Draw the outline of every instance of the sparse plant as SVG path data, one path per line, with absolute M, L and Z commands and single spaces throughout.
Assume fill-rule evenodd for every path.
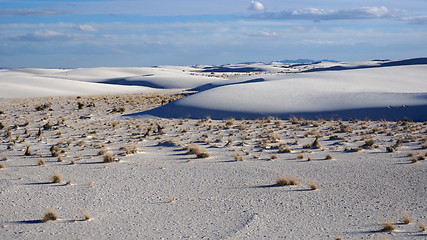
M 402 218 L 402 222 L 405 224 L 410 224 L 411 222 L 411 218 L 407 215 L 406 215 Z
M 419 222 L 421 223 L 418 223 L 418 225 L 421 231 L 424 232 L 426 231 L 426 227 L 424 223 L 423 222 Z
M 396 226 L 390 221 L 388 221 L 384 224 L 383 225 L 382 231 L 390 232 L 396 230 Z
M 26 145 L 26 147 L 24 155 L 27 156 L 31 156 L 32 154 L 31 155 L 30 145 Z
M 45 165 L 45 161 L 41 158 L 40 157 L 38 164 L 40 166 L 44 166 Z
M 276 185 L 280 186 L 284 186 L 297 185 L 299 184 L 296 178 L 295 177 L 291 177 L 283 176 L 281 177 L 279 177 L 276 181 Z
M 58 215 L 56 213 L 53 209 L 48 209 L 44 215 L 42 220 L 43 222 L 54 221 L 58 219 Z
M 4 169 L 5 167 L 6 166 L 2 163 L 0 163 L 0 169 Z
M 114 162 L 114 157 L 111 153 L 107 153 L 105 154 L 104 155 L 104 163 L 109 163 Z
M 70 165 L 75 165 L 76 163 L 76 161 L 75 160 L 71 160 L 70 163 Z
M 55 173 L 52 177 L 52 183 L 60 183 L 62 182 L 62 178 L 60 174 L 59 173 Z
M 91 218 L 89 213 L 87 212 L 85 212 L 84 215 L 84 219 L 85 221 L 89 221 Z
M 329 160 L 333 159 L 332 155 L 331 154 L 327 154 L 325 158 L 325 159 Z
M 272 160 L 277 159 L 279 157 L 275 154 L 272 154 L 271 157 Z
M 417 163 L 418 162 L 418 158 L 416 156 L 412 156 L 411 161 L 411 163 Z
M 304 159 L 304 155 L 302 154 L 298 154 L 297 157 L 297 159 L 301 159 L 300 160 Z
M 310 183 L 310 188 L 313 190 L 317 190 L 318 188 L 318 187 L 317 183 L 313 181 L 313 182 Z

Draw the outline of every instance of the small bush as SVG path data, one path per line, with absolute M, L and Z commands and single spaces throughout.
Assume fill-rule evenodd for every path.
M 2 163 L 0 163 L 0 169 L 4 169 L 5 167 L 6 166 Z
M 410 224 L 411 222 L 411 218 L 410 217 L 406 215 L 406 217 L 405 215 L 402 219 L 402 222 L 406 224 Z
M 281 177 L 279 177 L 276 181 L 276 185 L 280 186 L 284 186 L 297 185 L 299 184 L 296 178 L 295 177 L 291 177 L 283 176 Z
M 104 163 L 109 163 L 114 162 L 114 156 L 110 153 L 106 153 L 104 156 Z
M 31 154 L 30 145 L 26 145 L 26 149 L 24 155 L 27 156 L 31 156 Z
M 385 231 L 390 232 L 396 230 L 396 225 L 395 227 L 391 221 L 387 221 L 383 226 L 382 231 Z
M 60 174 L 59 173 L 55 173 L 52 177 L 52 183 L 60 183 L 62 182 L 62 178 Z
M 297 159 L 301 159 L 300 160 L 304 159 L 304 155 L 302 154 L 298 154 L 297 157 Z
M 58 217 L 55 211 L 51 209 L 48 209 L 44 215 L 42 220 L 43 222 L 54 221 L 58 219 Z
M 45 161 L 44 160 L 40 158 L 38 164 L 40 166 L 44 166 L 45 165 Z
M 313 190 L 317 190 L 318 188 L 317 183 L 316 182 L 312 182 L 311 184 L 310 182 L 310 188 Z
M 424 232 L 426 231 L 426 227 L 424 223 L 422 222 L 421 221 L 418 225 L 421 231 Z
M 325 158 L 326 160 L 330 160 L 333 159 L 332 155 L 331 154 L 327 154 Z

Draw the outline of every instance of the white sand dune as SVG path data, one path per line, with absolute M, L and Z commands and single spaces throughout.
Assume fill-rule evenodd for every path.
M 0 239 L 302 239 L 396 239 L 403 240 L 426 239 L 425 224 L 427 220 L 426 195 L 427 126 L 425 122 L 398 121 L 364 121 L 365 116 L 374 119 L 401 119 L 405 116 L 422 121 L 426 121 L 427 65 L 376 61 L 363 63 L 269 64 L 233 64 L 221 66 L 193 66 L 185 67 L 62 69 L 21 69 L 0 71 L 0 224 Z M 261 118 L 270 115 L 311 117 L 362 118 L 362 120 L 338 121 L 295 119 L 218 120 L 205 118 Z M 294 185 L 281 186 L 276 179 L 286 176 L 295 179 Z M 53 209 L 59 218 L 43 222 L 46 209 Z M 382 225 L 390 220 L 397 230 L 387 232 Z M 198 147 L 205 155 L 195 155 L 188 149 Z M 180 94 L 182 89 L 199 91 L 192 95 Z M 56 173 L 62 176 L 62 182 L 53 182 L 52 176 Z M 85 95 L 138 92 L 139 93 L 92 96 Z M 36 96 L 56 96 L 62 97 L 26 98 Z M 190 115 L 205 119 L 186 119 Z M 162 106 L 166 101 L 181 99 Z M 155 118 L 151 115 L 174 118 Z M 405 224 L 403 218 L 412 220 Z
M 311 118 L 350 118 L 391 119 L 395 120 L 407 117 L 411 119 L 421 121 L 427 119 L 427 65 L 410 65 L 408 66 L 399 66 L 353 69 L 342 71 L 334 71 L 304 72 L 296 74 L 276 75 L 254 79 L 252 83 L 246 78 L 242 80 L 235 80 L 231 83 L 223 82 L 199 88 L 199 90 L 206 90 L 162 107 L 143 113 L 156 116 L 177 118 L 191 116 L 199 119 L 208 116 L 215 119 L 228 118 L 256 118 L 271 115 L 286 118 L 292 115 Z

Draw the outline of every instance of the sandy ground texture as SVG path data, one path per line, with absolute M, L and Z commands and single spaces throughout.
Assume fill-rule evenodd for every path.
M 146 111 L 183 97 L 184 93 L 156 92 L 122 95 L 1 99 L 0 116 L 0 239 L 427 239 L 425 224 L 427 220 L 426 198 L 427 194 L 427 123 L 406 121 L 374 121 L 353 119 L 348 121 L 262 118 L 250 120 L 227 119 L 223 120 L 176 118 L 131 118 L 122 115 Z

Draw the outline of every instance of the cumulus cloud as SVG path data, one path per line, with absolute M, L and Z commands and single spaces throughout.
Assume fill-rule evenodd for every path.
M 248 9 L 250 11 L 264 11 L 264 8 L 263 4 L 257 1 L 251 1 L 251 4 Z
M 41 10 L 33 9 L 0 9 L 0 16 L 48 16 L 61 15 L 65 13 L 61 12 L 55 10 L 45 9 Z
M 90 25 L 84 24 L 80 25 L 78 25 L 78 29 L 84 32 L 93 32 L 98 30 L 94 27 Z
M 391 10 L 386 7 L 383 6 L 379 7 L 366 7 L 346 9 L 336 10 L 329 10 L 313 8 L 306 9 L 292 10 L 287 10 L 279 12 L 267 12 L 259 14 L 253 15 L 252 18 L 265 19 L 287 20 L 291 19 L 310 20 L 320 21 L 321 20 L 333 20 L 364 19 L 387 18 L 395 17 L 400 11 L 396 10 Z

